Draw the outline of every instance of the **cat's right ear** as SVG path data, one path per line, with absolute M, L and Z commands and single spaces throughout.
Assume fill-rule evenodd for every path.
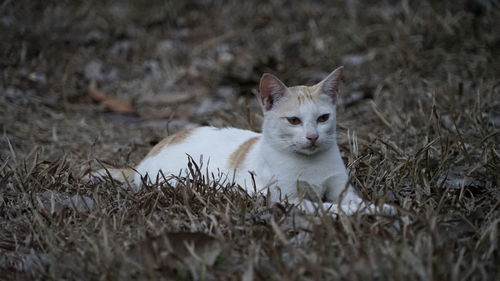
M 266 111 L 270 110 L 275 105 L 277 101 L 285 95 L 287 88 L 284 83 L 279 80 L 278 78 L 271 74 L 265 73 L 261 78 L 259 88 L 260 92 L 261 102 L 263 106 Z

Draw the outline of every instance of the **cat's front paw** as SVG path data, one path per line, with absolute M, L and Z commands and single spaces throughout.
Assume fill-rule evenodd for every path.
M 387 204 L 383 204 L 382 206 L 377 206 L 377 209 L 386 214 L 391 216 L 395 216 L 397 213 L 396 208 L 392 206 Z
M 367 204 L 365 207 L 365 213 L 374 214 L 383 214 L 392 216 L 396 215 L 396 210 L 394 207 L 387 204 L 377 205 L 370 203 L 365 203 Z
M 396 215 L 396 209 L 392 206 L 385 204 L 378 206 L 372 203 L 362 201 L 354 200 L 339 205 L 339 211 L 347 215 L 351 215 L 357 212 L 360 212 L 368 214 L 381 214 L 381 213 L 392 216 Z

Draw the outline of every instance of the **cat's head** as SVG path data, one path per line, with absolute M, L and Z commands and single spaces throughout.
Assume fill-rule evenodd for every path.
M 270 74 L 264 74 L 260 81 L 260 96 L 264 114 L 263 135 L 270 144 L 277 149 L 307 155 L 312 155 L 330 148 L 335 143 L 336 123 L 336 109 L 335 105 L 337 98 L 339 81 L 342 67 L 338 67 L 323 80 L 314 86 L 300 86 L 288 87 L 276 77 Z

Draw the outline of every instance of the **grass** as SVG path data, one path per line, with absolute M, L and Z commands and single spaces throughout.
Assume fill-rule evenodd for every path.
M 499 138 L 500 90 L 498 8 L 474 14 L 469 1 L 442 2 L 418 1 L 335 1 L 331 2 L 273 1 L 260 5 L 240 1 L 130 2 L 107 1 L 63 2 L 7 1 L 0 5 L 0 34 L 5 43 L 0 46 L 0 129 L 0 280 L 102 280 L 109 279 L 240 280 L 497 280 L 500 276 Z M 89 183 L 81 174 L 104 163 L 121 166 L 136 164 L 161 137 L 190 126 L 209 125 L 258 129 L 261 117 L 254 95 L 260 74 L 271 71 L 290 85 L 316 82 L 338 65 L 344 65 L 344 79 L 338 111 L 339 142 L 355 186 L 367 200 L 389 202 L 399 209 L 396 217 L 358 215 L 333 217 L 326 215 L 306 216 L 287 204 L 268 204 L 265 197 L 249 196 L 234 186 L 207 180 L 193 165 L 192 176 L 173 187 L 167 184 L 150 186 L 135 194 L 122 189 L 112 181 Z M 92 82 L 110 98 L 132 101 L 133 114 L 115 113 L 101 104 L 92 103 L 86 94 Z

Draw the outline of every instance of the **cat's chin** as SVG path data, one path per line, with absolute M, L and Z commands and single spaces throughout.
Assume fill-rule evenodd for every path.
M 308 146 L 306 147 L 300 148 L 296 148 L 294 152 L 298 154 L 300 154 L 310 156 L 318 153 L 324 150 L 325 149 L 319 146 Z

